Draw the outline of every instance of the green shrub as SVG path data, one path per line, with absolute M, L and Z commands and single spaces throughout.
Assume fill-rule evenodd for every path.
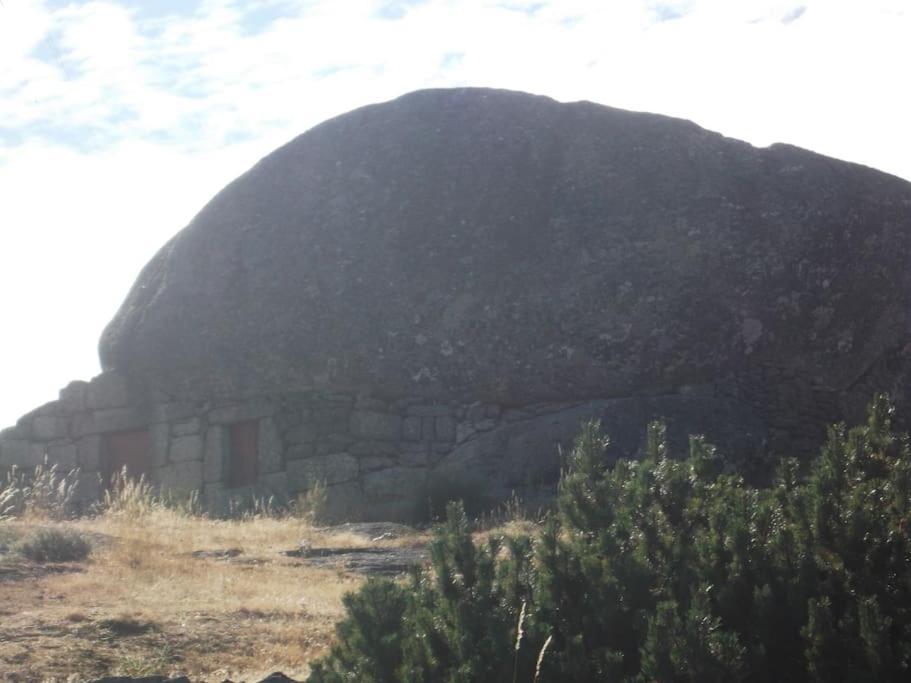
M 34 532 L 16 544 L 15 550 L 26 558 L 39 563 L 52 562 L 50 563 L 81 561 L 87 558 L 92 548 L 90 542 L 84 537 L 73 531 L 53 529 L 45 529 Z
M 449 504 L 455 502 L 460 502 L 466 514 L 473 519 L 488 512 L 496 505 L 496 501 L 489 495 L 487 485 L 479 479 L 471 476 L 451 473 L 444 474 L 434 473 L 427 482 L 425 494 L 419 507 L 423 508 L 418 511 L 417 518 L 423 521 L 438 521 L 444 518 Z
M 695 436 L 684 459 L 670 457 L 662 424 L 650 425 L 644 460 L 607 465 L 606 440 L 596 423 L 585 425 L 572 450 L 559 488 L 557 508 L 536 538 L 511 538 L 475 545 L 463 509 L 450 505 L 447 522 L 438 528 L 431 549 L 433 569 L 415 574 L 409 587 L 375 582 L 347 602 L 348 610 L 330 654 L 313 668 L 312 683 L 354 680 L 387 681 L 664 681 L 902 681 L 911 679 L 911 543 L 907 521 L 911 511 L 911 448 L 908 437 L 892 429 L 892 407 L 883 396 L 872 403 L 867 424 L 848 430 L 842 425 L 832 427 L 818 457 L 803 469 L 794 459 L 781 461 L 774 483 L 764 488 L 749 487 L 739 475 L 726 474 L 713 448 Z

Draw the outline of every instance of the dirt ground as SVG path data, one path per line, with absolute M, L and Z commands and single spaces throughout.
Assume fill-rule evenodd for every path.
M 427 537 L 418 533 L 388 534 L 372 539 L 340 528 L 316 529 L 294 519 L 257 518 L 240 521 L 215 521 L 159 509 L 136 520 L 109 516 L 68 522 L 10 521 L 0 523 L 0 682 L 81 681 L 106 675 L 186 675 L 200 681 L 257 680 L 276 670 L 301 680 L 308 674 L 308 663 L 328 649 L 336 621 L 343 615 L 341 597 L 361 584 L 363 576 L 340 565 L 314 565 L 301 553 L 286 553 L 299 548 L 420 547 Z M 11 550 L 16 541 L 42 526 L 72 528 L 92 539 L 93 553 L 84 563 L 34 564 Z

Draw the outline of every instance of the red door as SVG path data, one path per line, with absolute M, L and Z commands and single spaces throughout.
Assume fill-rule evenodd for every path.
M 137 480 L 142 476 L 148 477 L 150 470 L 150 460 L 151 456 L 150 439 L 148 430 L 136 430 L 132 431 L 105 435 L 104 440 L 102 467 L 102 475 L 106 483 L 110 484 L 114 475 L 119 475 L 125 467 L 128 477 Z
M 259 429 L 257 421 L 246 421 L 229 425 L 229 441 L 228 464 L 226 482 L 227 487 L 234 488 L 254 484 L 257 478 L 258 440 Z

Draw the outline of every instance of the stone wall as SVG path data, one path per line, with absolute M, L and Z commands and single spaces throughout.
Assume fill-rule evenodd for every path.
M 151 482 L 178 495 L 198 491 L 206 507 L 215 514 L 259 496 L 286 500 L 320 482 L 327 486 L 329 515 L 342 519 L 411 519 L 426 514 L 428 496 L 467 491 L 490 502 L 507 497 L 512 491 L 527 492 L 552 489 L 561 467 L 560 447 L 568 447 L 584 419 L 600 418 L 611 437 L 615 456 L 634 456 L 640 451 L 647 422 L 661 416 L 668 421 L 671 440 L 684 449 L 689 432 L 703 433 L 730 452 L 747 453 L 765 441 L 765 430 L 744 406 L 733 399 L 716 397 L 713 389 L 686 387 L 671 395 L 512 406 L 478 403 L 427 403 L 415 398 L 387 402 L 371 396 L 319 391 L 257 397 L 235 402 L 174 402 L 132 387 L 127 378 L 109 371 L 88 382 L 73 382 L 61 391 L 59 399 L 27 414 L 13 427 L 0 432 L 0 468 L 36 466 L 44 461 L 82 470 L 79 498 L 87 502 L 98 498 L 105 465 L 105 435 L 148 430 L 148 471 Z M 228 488 L 225 480 L 230 424 L 252 420 L 258 423 L 258 480 L 251 486 Z

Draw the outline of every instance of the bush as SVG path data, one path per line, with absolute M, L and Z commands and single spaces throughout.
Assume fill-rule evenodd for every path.
M 75 532 L 55 529 L 45 529 L 33 533 L 15 545 L 15 550 L 28 559 L 38 563 L 52 562 L 50 563 L 80 561 L 87 558 L 91 551 L 91 545 L 87 539 Z
M 348 610 L 330 655 L 315 666 L 310 681 L 318 683 L 352 680 L 389 681 L 557 681 L 905 681 L 911 673 L 911 548 L 907 520 L 911 510 L 911 448 L 908 437 L 892 430 L 892 407 L 883 396 L 872 403 L 867 424 L 848 430 L 842 424 L 832 427 L 819 456 L 803 469 L 794 459 L 781 461 L 774 484 L 760 489 L 747 485 L 740 476 L 723 473 L 722 462 L 711 446 L 695 436 L 684 459 L 670 457 L 662 424 L 650 425 L 644 461 L 606 464 L 606 439 L 596 423 L 585 425 L 571 453 L 559 488 L 557 512 L 549 516 L 538 538 L 511 538 L 475 545 L 463 509 L 450 505 L 447 523 L 438 528 L 432 546 L 432 570 L 414 575 L 408 588 L 376 583 L 347 601 Z
M 479 478 L 457 473 L 440 474 L 436 473 L 427 482 L 424 496 L 415 517 L 420 521 L 439 521 L 445 517 L 448 504 L 455 502 L 460 502 L 467 515 L 472 519 L 489 512 L 496 505 L 496 501 L 489 495 L 487 485 Z

